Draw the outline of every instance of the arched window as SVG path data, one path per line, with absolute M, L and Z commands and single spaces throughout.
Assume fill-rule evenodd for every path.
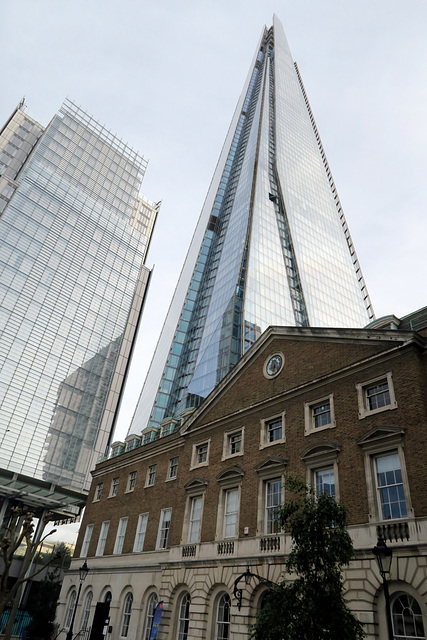
M 91 607 L 93 597 L 93 593 L 90 591 L 87 595 L 85 601 L 84 606 L 81 626 L 82 630 L 87 630 Z
M 133 595 L 129 592 L 125 599 L 122 618 L 121 631 L 121 637 L 127 637 L 129 628 L 132 608 L 133 600 Z
M 154 614 L 157 604 L 157 593 L 152 593 L 148 599 L 146 616 L 145 623 L 144 627 L 143 640 L 150 640 L 151 630 Z
M 107 593 L 105 595 L 104 602 L 106 603 L 110 603 L 112 599 L 112 595 L 111 591 L 107 591 Z
M 413 596 L 406 594 L 400 594 L 393 600 L 392 607 L 392 612 L 393 632 L 395 640 L 404 640 L 408 639 L 415 640 L 424 640 L 425 638 L 422 612 L 420 606 Z
M 65 625 L 66 628 L 69 628 L 70 626 L 74 610 L 76 599 L 76 591 L 74 590 L 71 594 L 69 598 L 68 608 L 67 611 Z
M 216 625 L 215 640 L 229 640 L 230 636 L 230 614 L 231 602 L 229 594 L 223 594 L 220 598 L 218 602 L 216 620 Z
M 191 599 L 189 594 L 185 593 L 181 598 L 179 608 L 178 621 L 177 640 L 187 640 L 188 636 L 189 622 L 189 612 Z

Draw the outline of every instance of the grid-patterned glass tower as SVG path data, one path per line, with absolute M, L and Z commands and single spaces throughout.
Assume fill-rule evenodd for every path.
M 68 99 L 46 128 L 31 118 L 20 105 L 0 132 L 0 493 L 10 490 L 11 472 L 78 491 L 88 489 L 89 473 L 108 444 L 150 272 L 144 263 L 158 207 L 138 196 L 147 161 Z
M 147 426 L 156 426 L 166 417 L 175 416 L 190 406 L 197 406 L 229 371 L 258 336 L 270 325 L 362 327 L 374 317 L 371 305 L 330 170 L 297 66 L 293 61 L 280 20 L 274 15 L 273 26 L 263 32 L 230 128 L 141 396 L 131 427 L 132 434 Z

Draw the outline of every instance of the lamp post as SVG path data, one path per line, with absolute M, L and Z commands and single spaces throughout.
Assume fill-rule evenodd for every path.
M 83 583 L 87 576 L 89 571 L 86 560 L 84 563 L 79 569 L 80 582 L 76 600 L 75 602 L 74 609 L 69 630 L 66 636 L 66 640 L 72 640 L 73 632 L 73 627 L 75 619 L 78 603 Z
M 393 640 L 394 637 L 393 632 L 391 615 L 390 600 L 387 577 L 390 573 L 392 558 L 392 549 L 388 548 L 382 537 L 380 536 L 376 545 L 373 550 L 383 582 L 384 593 L 386 606 L 386 615 L 388 634 L 389 640 Z

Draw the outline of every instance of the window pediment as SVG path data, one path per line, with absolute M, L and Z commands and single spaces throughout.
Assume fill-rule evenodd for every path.
M 255 468 L 256 472 L 261 476 L 266 475 L 270 476 L 272 472 L 274 473 L 281 474 L 286 467 L 289 459 L 282 456 L 272 455 L 265 459 L 259 464 Z
M 303 452 L 300 457 L 302 461 L 307 462 L 320 458 L 331 456 L 336 458 L 338 454 L 341 449 L 341 444 L 335 441 L 326 441 L 319 444 L 306 448 Z
M 359 439 L 356 443 L 365 451 L 376 450 L 385 446 L 395 446 L 402 443 L 403 437 L 405 433 L 405 429 L 403 427 L 389 426 L 381 426 L 373 429 Z
M 208 484 L 208 480 L 204 477 L 198 477 L 194 478 L 183 487 L 188 494 L 192 494 L 194 492 L 200 493 L 205 491 Z
M 234 465 L 222 471 L 216 476 L 216 480 L 217 480 L 219 484 L 224 484 L 230 482 L 237 483 L 241 483 L 242 480 L 245 474 L 245 470 L 238 465 Z

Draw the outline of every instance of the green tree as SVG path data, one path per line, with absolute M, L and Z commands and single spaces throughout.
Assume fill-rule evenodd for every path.
M 283 580 L 278 586 L 271 589 L 263 602 L 263 606 L 252 629 L 252 640 L 362 640 L 365 636 L 361 623 L 352 615 L 344 600 L 342 570 L 354 557 L 352 542 L 347 530 L 347 508 L 325 493 L 315 496 L 313 491 L 298 479 L 289 478 L 285 484 L 291 494 L 278 515 L 281 527 L 292 537 L 292 548 L 286 563 L 286 568 L 290 575 L 290 580 Z
M 29 607 L 29 611 L 32 616 L 32 620 L 26 632 L 26 639 L 31 640 L 50 640 L 53 636 L 56 630 L 55 619 L 57 604 L 61 586 L 59 579 L 59 570 L 57 569 L 48 573 L 44 579 L 38 586 L 37 593 Z

